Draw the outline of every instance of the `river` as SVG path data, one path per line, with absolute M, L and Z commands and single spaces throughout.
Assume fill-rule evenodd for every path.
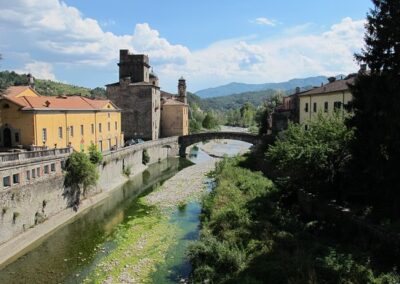
M 42 241 L 33 245 L 30 251 L 0 271 L 0 283 L 138 283 L 143 281 L 151 283 L 170 283 L 185 282 L 190 272 L 191 267 L 185 256 L 186 249 L 190 242 L 198 238 L 199 217 L 201 206 L 198 198 L 188 198 L 182 205 L 176 206 L 181 201 L 171 202 L 168 198 L 179 195 L 176 191 L 180 188 L 190 191 L 202 186 L 207 180 L 202 173 L 196 176 L 197 173 L 211 169 L 215 160 L 207 154 L 213 151 L 233 155 L 248 148 L 249 144 L 236 141 L 227 140 L 216 143 L 209 143 L 201 146 L 196 156 L 188 160 L 177 158 L 171 158 L 150 166 L 146 171 L 130 180 L 106 199 L 71 222 L 66 224 Z M 211 181 L 207 189 L 211 189 Z M 169 202 L 174 205 L 168 207 Z

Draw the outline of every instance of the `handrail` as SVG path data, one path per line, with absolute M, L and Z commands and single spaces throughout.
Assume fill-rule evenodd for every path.
M 71 148 L 56 148 L 52 149 L 45 150 L 29 151 L 20 152 L 6 153 L 0 153 L 0 163 L 4 162 L 8 162 L 25 160 L 37 158 L 42 157 L 50 157 L 54 156 L 55 157 L 60 155 L 64 155 L 72 153 L 73 149 Z

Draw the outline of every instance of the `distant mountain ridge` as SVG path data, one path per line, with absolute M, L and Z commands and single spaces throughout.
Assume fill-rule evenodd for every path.
M 225 96 L 242 93 L 249 92 L 255 92 L 267 90 L 279 90 L 286 91 L 294 89 L 297 87 L 303 88 L 313 86 L 318 86 L 324 83 L 324 84 L 328 82 L 328 76 L 314 76 L 316 77 L 311 77 L 296 79 L 292 79 L 288 81 L 284 82 L 274 83 L 254 84 L 236 83 L 235 82 L 225 85 L 212 88 L 209 88 L 198 91 L 194 94 L 202 98 L 208 98 Z M 340 77 L 340 75 L 336 77 Z

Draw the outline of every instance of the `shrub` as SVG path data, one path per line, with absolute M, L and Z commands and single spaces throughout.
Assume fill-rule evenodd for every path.
M 149 164 L 150 158 L 150 157 L 148 153 L 147 149 L 144 149 L 142 153 L 142 162 L 145 166 L 148 162 Z
M 101 164 L 103 157 L 101 151 L 98 150 L 96 145 L 92 143 L 88 148 L 89 158 L 92 164 L 98 165 Z
M 83 189 L 83 194 L 85 194 L 88 187 L 96 184 L 99 177 L 96 165 L 93 164 L 85 153 L 81 152 L 73 152 L 68 159 L 66 163 L 66 174 L 64 183 L 66 187 L 70 187 L 70 192 L 69 192 L 71 200 L 70 206 L 78 206 L 80 201 L 81 186 Z
M 129 178 L 131 174 L 131 166 L 125 166 L 123 170 L 123 174 L 127 177 Z
M 266 158 L 271 167 L 274 177 L 279 179 L 285 183 L 285 188 L 302 188 L 313 192 L 317 192 L 323 189 L 338 188 L 337 182 L 343 173 L 347 163 L 350 159 L 349 144 L 353 136 L 353 131 L 345 126 L 343 115 L 337 114 L 326 118 L 320 114 L 317 118 L 310 122 L 310 130 L 305 130 L 303 125 L 295 124 L 290 124 L 287 130 L 281 133 L 274 145 L 269 147 L 266 154 Z

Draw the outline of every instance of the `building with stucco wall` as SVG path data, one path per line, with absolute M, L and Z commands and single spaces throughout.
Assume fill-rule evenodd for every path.
M 299 122 L 308 128 L 308 123 L 318 115 L 319 113 L 323 115 L 332 115 L 335 111 L 345 114 L 347 106 L 352 99 L 352 95 L 349 86 L 354 83 L 355 75 L 350 75 L 344 79 L 338 80 L 332 77 L 329 83 L 300 94 L 299 96 L 300 100 L 299 107 Z

